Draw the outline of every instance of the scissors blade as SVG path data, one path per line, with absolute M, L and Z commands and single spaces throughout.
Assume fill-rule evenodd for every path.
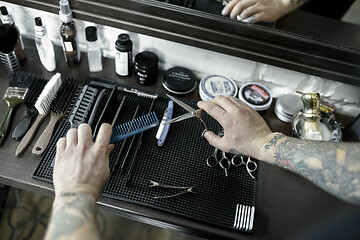
M 194 116 L 196 116 L 191 113 L 187 113 L 182 115 L 181 115 L 170 120 L 163 123 L 165 126 L 165 124 L 169 124 L 182 121 L 183 120 L 194 117 Z
M 166 94 L 166 96 L 170 98 L 173 101 L 189 112 L 196 112 L 196 110 L 190 106 L 181 101 L 170 95 Z

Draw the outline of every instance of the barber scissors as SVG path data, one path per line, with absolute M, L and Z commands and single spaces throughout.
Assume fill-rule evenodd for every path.
M 237 167 L 238 166 L 245 165 L 247 171 L 252 178 L 255 179 L 255 178 L 252 173 L 257 170 L 257 163 L 251 160 L 251 159 L 249 156 L 246 162 L 244 161 L 244 157 L 240 155 L 234 155 L 231 160 L 231 164 Z
M 168 124 L 182 121 L 183 120 L 194 117 L 198 118 L 203 124 L 205 128 L 201 135 L 203 136 L 206 131 L 207 131 L 207 127 L 205 123 L 201 117 L 202 109 L 198 109 L 196 110 L 190 106 L 179 100 L 174 97 L 171 96 L 167 94 L 165 95 L 171 99 L 171 100 L 179 105 L 183 108 L 189 112 L 182 115 L 181 115 L 170 120 L 165 122 L 164 124 Z
M 224 152 L 222 152 L 222 157 L 219 161 L 217 154 L 218 152 L 218 148 L 215 148 L 214 153 L 207 158 L 207 165 L 210 167 L 215 167 L 218 165 L 225 170 L 225 174 L 226 178 L 228 176 L 228 172 L 227 171 L 231 166 L 231 161 L 226 157 L 226 153 Z

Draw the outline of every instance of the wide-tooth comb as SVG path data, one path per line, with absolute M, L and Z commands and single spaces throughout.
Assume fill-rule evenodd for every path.
M 150 129 L 159 125 L 159 121 L 155 113 L 156 112 L 151 112 L 147 114 L 146 114 L 131 121 L 124 123 L 113 128 L 113 131 L 110 143 L 114 143 L 134 135 Z
M 71 128 L 76 128 L 82 123 L 84 123 L 89 113 L 97 94 L 98 90 L 95 88 L 85 85 L 83 88 L 77 101 L 69 118 L 69 121 L 71 125 Z
M 31 83 L 29 79 L 30 74 L 21 71 L 17 71 L 12 73 L 9 79 L 9 86 L 4 95 L 3 100 L 7 103 L 8 107 L 7 111 L 0 125 L 0 144 L 2 143 L 7 133 L 11 120 L 14 110 L 17 106 L 24 102 L 24 99 L 28 91 L 28 87 Z
M 38 112 L 34 106 L 38 97 L 41 93 L 45 86 L 47 82 L 47 80 L 36 77 L 38 76 L 33 75 L 31 78 L 31 83 L 33 83 L 29 86 L 29 90 L 24 99 L 24 104 L 25 104 L 27 108 L 26 112 L 24 116 L 19 122 L 14 129 L 12 133 L 12 138 L 18 140 L 22 138 L 30 127 L 35 117 L 37 116 Z
M 55 127 L 60 120 L 64 117 L 74 95 L 77 89 L 78 83 L 75 79 L 66 79 L 62 84 L 55 97 L 52 101 L 50 108 L 51 113 L 51 117 L 49 122 L 47 126 L 41 135 L 36 142 L 32 150 L 33 154 L 39 155 L 43 153 L 48 145 L 53 134 Z
M 49 112 L 50 105 L 61 85 L 61 75 L 60 73 L 56 73 L 49 81 L 45 86 L 43 90 L 39 96 L 35 104 L 35 106 L 39 113 L 35 121 L 31 127 L 24 136 L 19 144 L 17 149 L 15 153 L 16 157 L 23 153 L 26 149 L 28 145 L 29 145 L 35 134 L 42 121 L 45 119 Z

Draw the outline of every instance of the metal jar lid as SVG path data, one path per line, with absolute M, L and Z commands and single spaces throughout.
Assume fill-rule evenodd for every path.
M 281 121 L 286 122 L 291 122 L 292 117 L 300 110 L 302 109 L 303 105 L 301 99 L 299 95 L 290 94 L 286 94 L 281 96 L 277 99 L 274 111 L 276 115 Z

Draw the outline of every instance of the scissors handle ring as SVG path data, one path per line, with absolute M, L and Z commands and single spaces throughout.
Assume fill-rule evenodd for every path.
M 216 155 L 212 154 L 214 155 L 212 155 L 208 157 L 206 162 L 209 167 L 214 167 L 218 165 L 219 164 L 219 160 L 218 162 Z
M 231 160 L 231 162 L 234 166 L 239 167 L 237 166 L 245 165 L 245 163 L 243 157 L 244 156 L 239 155 L 241 156 L 237 155 L 234 155 Z

